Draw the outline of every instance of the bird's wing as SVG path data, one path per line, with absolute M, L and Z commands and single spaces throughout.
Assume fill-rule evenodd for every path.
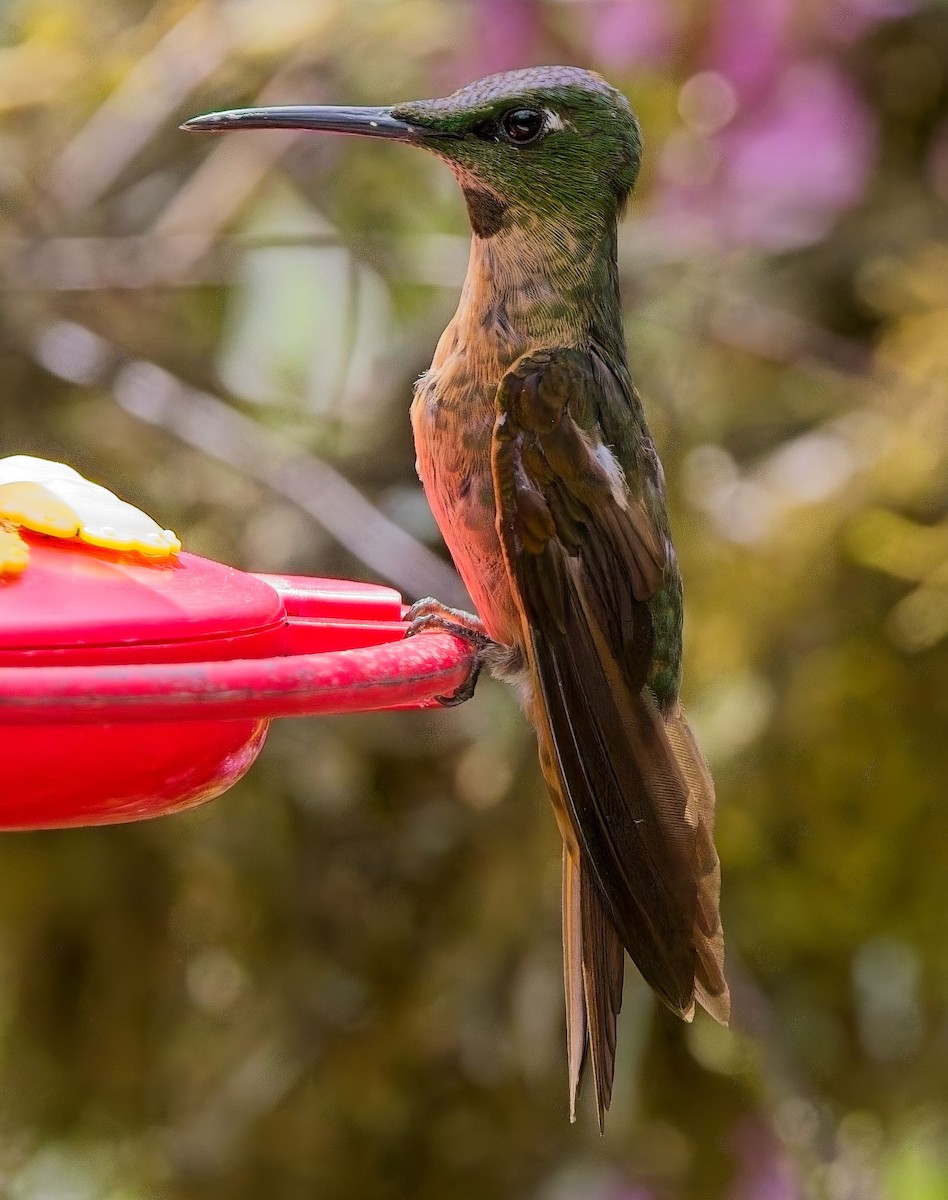
M 727 1014 L 718 907 L 717 860 L 710 837 L 714 787 L 676 704 L 663 713 L 647 684 L 655 640 L 649 601 L 665 586 L 671 548 L 649 515 L 633 470 L 622 469 L 601 431 L 601 414 L 615 411 L 616 396 L 605 393 L 611 382 L 593 355 L 571 350 L 539 351 L 518 361 L 500 384 L 492 448 L 492 465 L 498 526 L 510 580 L 524 616 L 524 642 L 538 682 L 538 728 L 551 736 L 559 792 L 578 842 L 580 874 L 588 875 L 603 911 L 645 979 L 673 1010 L 689 1018 L 697 996 L 719 1019 Z

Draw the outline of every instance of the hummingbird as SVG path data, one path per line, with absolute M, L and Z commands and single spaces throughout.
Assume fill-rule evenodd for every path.
M 447 628 L 477 645 L 476 663 L 513 684 L 536 731 L 541 765 L 562 839 L 562 925 L 570 1120 L 575 1120 L 580 1080 L 590 1062 L 600 1131 L 611 1101 L 626 952 L 663 1004 L 689 1022 L 698 1003 L 723 1025 L 730 1017 L 719 906 L 720 866 L 713 839 L 714 783 L 680 705 L 683 591 L 666 510 L 664 475 L 627 362 L 617 267 L 617 226 L 639 171 L 642 149 L 640 126 L 625 96 L 595 73 L 575 67 L 549 66 L 494 74 L 444 97 L 380 107 L 296 106 L 235 110 L 194 117 L 181 128 L 205 132 L 275 128 L 348 133 L 400 141 L 435 153 L 454 173 L 466 202 L 472 233 L 469 265 L 456 313 L 437 344 L 431 367 L 416 383 L 411 413 L 418 472 L 441 532 L 476 608 L 476 617 L 425 599 L 410 610 L 411 632 Z M 458 703 L 473 692 L 476 669 L 467 685 L 443 702 Z

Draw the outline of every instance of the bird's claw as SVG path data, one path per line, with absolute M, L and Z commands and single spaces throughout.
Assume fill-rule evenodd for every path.
M 493 643 L 479 618 L 462 610 L 451 608 L 431 598 L 425 598 L 412 605 L 403 618 L 408 624 L 406 638 L 428 631 L 444 632 L 449 633 L 469 643 L 475 650 L 473 665 L 469 675 L 454 692 L 446 696 L 436 696 L 435 700 L 444 707 L 453 707 L 465 702 L 473 696 L 481 669 L 484 653 Z
M 465 702 L 473 697 L 481 670 L 482 664 L 479 658 L 475 657 L 473 666 L 467 678 L 454 692 L 444 696 L 435 696 L 434 698 L 441 707 L 455 707 Z

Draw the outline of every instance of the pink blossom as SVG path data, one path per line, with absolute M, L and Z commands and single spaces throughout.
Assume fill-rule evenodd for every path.
M 541 30 L 541 18 L 537 0 L 476 0 L 472 7 L 474 16 L 472 35 L 464 40 L 463 66 L 459 67 L 459 76 L 474 78 L 523 66 L 535 61 L 539 46 Z
M 674 47 L 675 34 L 670 7 L 665 0 L 599 0 L 580 10 L 590 30 L 590 49 L 604 68 L 620 68 L 635 64 L 658 65 L 667 61 Z

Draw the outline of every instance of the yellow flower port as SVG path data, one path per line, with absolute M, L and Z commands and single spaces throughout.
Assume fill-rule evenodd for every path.
M 125 553 L 137 553 L 157 561 L 173 557 L 181 548 L 181 542 L 171 530 L 163 529 L 149 516 L 103 487 L 88 480 L 68 465 L 29 456 L 19 455 L 0 459 L 0 576 L 18 576 L 29 564 L 29 549 L 18 530 L 23 529 L 52 537 L 78 540 L 90 545 Z

